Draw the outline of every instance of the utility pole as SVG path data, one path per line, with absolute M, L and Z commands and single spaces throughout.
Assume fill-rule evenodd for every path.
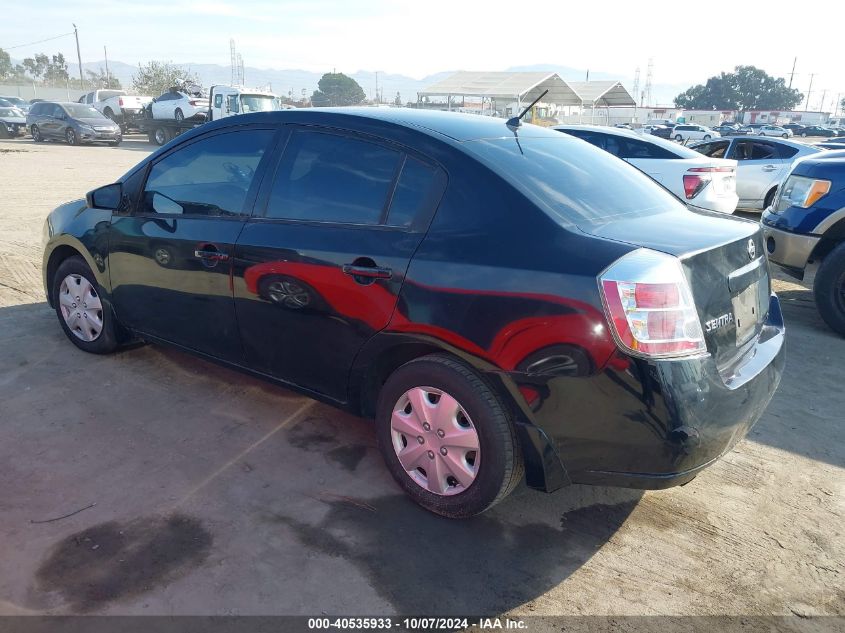
M 105 45 L 104 46 L 105 67 L 106 75 L 106 88 L 110 88 L 110 77 L 108 65 L 107 49 Z
M 376 103 L 380 103 L 379 91 L 378 82 L 378 71 L 376 71 L 375 74 L 375 81 Z
M 791 89 L 792 88 L 793 78 L 795 73 L 795 69 L 797 61 L 797 56 L 795 56 L 793 64 L 792 71 L 790 74 L 789 88 Z
M 826 95 L 827 89 L 824 89 L 823 91 L 820 108 L 819 109 L 820 111 L 824 111 L 824 106 Z
M 810 82 L 807 95 L 807 100 L 805 106 L 805 111 L 807 111 L 809 106 L 810 96 L 812 92 L 812 87 L 813 79 L 815 75 L 815 73 L 811 73 L 810 76 Z
M 83 72 L 80 49 L 78 36 L 77 25 L 73 24 L 74 29 L 74 33 L 76 41 L 76 45 L 78 60 L 79 69 L 80 85 L 81 89 L 84 90 L 84 85 Z

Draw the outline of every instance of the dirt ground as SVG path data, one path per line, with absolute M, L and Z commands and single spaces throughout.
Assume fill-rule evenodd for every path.
M 436 518 L 405 500 L 381 463 L 370 424 L 277 387 L 159 346 L 142 346 L 105 357 L 85 355 L 66 340 L 44 298 L 40 278 L 42 223 L 52 207 L 117 178 L 152 149 L 139 136 L 116 148 L 35 144 L 29 140 L 0 141 L 0 598 L 0 614 L 414 614 L 781 615 L 845 615 L 845 388 L 845 341 L 828 330 L 817 315 L 808 286 L 778 279 L 788 330 L 788 361 L 783 383 L 763 418 L 736 449 L 685 487 L 656 492 L 573 486 L 548 496 L 523 487 L 485 516 L 460 523 Z

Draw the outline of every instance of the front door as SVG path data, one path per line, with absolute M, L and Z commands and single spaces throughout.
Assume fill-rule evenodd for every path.
M 293 128 L 273 178 L 266 180 L 255 217 L 248 221 L 236 245 L 234 270 L 236 310 L 248 367 L 343 402 L 347 397 L 347 377 L 355 356 L 369 338 L 388 325 L 411 257 L 421 240 L 445 185 L 445 175 L 434 164 L 401 148 L 348 133 L 310 128 Z
M 272 129 L 252 128 L 231 132 L 214 133 L 185 142 L 153 162 L 128 214 L 114 215 L 111 223 L 109 263 L 115 309 L 119 320 L 130 328 L 224 360 L 240 362 L 242 354 L 235 319 L 230 275 L 234 245 L 249 213 L 263 166 L 262 159 L 269 151 L 275 133 Z
M 761 207 L 767 193 L 782 180 L 786 166 L 781 158 L 776 145 L 765 140 L 749 139 L 736 139 L 727 157 L 738 161 L 736 187 L 740 207 Z

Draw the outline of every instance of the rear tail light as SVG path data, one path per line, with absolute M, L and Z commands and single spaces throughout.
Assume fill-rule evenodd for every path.
M 124 106 L 124 102 L 122 98 L 119 98 L 119 106 Z
M 719 167 L 706 167 L 690 168 L 683 177 L 684 191 L 687 199 L 692 199 L 700 193 L 707 185 L 712 180 L 710 174 L 717 173 L 735 173 L 735 168 L 728 166 L 721 166 Z
M 199 103 L 195 100 L 190 100 L 188 105 L 195 106 Z
M 658 358 L 680 357 L 705 352 L 706 348 L 703 333 L 689 286 L 678 259 L 669 255 L 646 249 L 639 249 L 619 259 L 599 277 L 599 284 L 605 309 L 615 340 L 622 350 L 638 356 Z

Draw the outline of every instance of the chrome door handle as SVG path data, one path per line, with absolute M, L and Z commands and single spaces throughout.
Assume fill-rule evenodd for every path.
M 776 170 L 778 168 L 774 165 L 764 165 L 762 169 L 767 172 Z
M 194 250 L 194 256 L 201 259 L 215 261 L 226 261 L 229 259 L 229 255 L 215 250 Z

